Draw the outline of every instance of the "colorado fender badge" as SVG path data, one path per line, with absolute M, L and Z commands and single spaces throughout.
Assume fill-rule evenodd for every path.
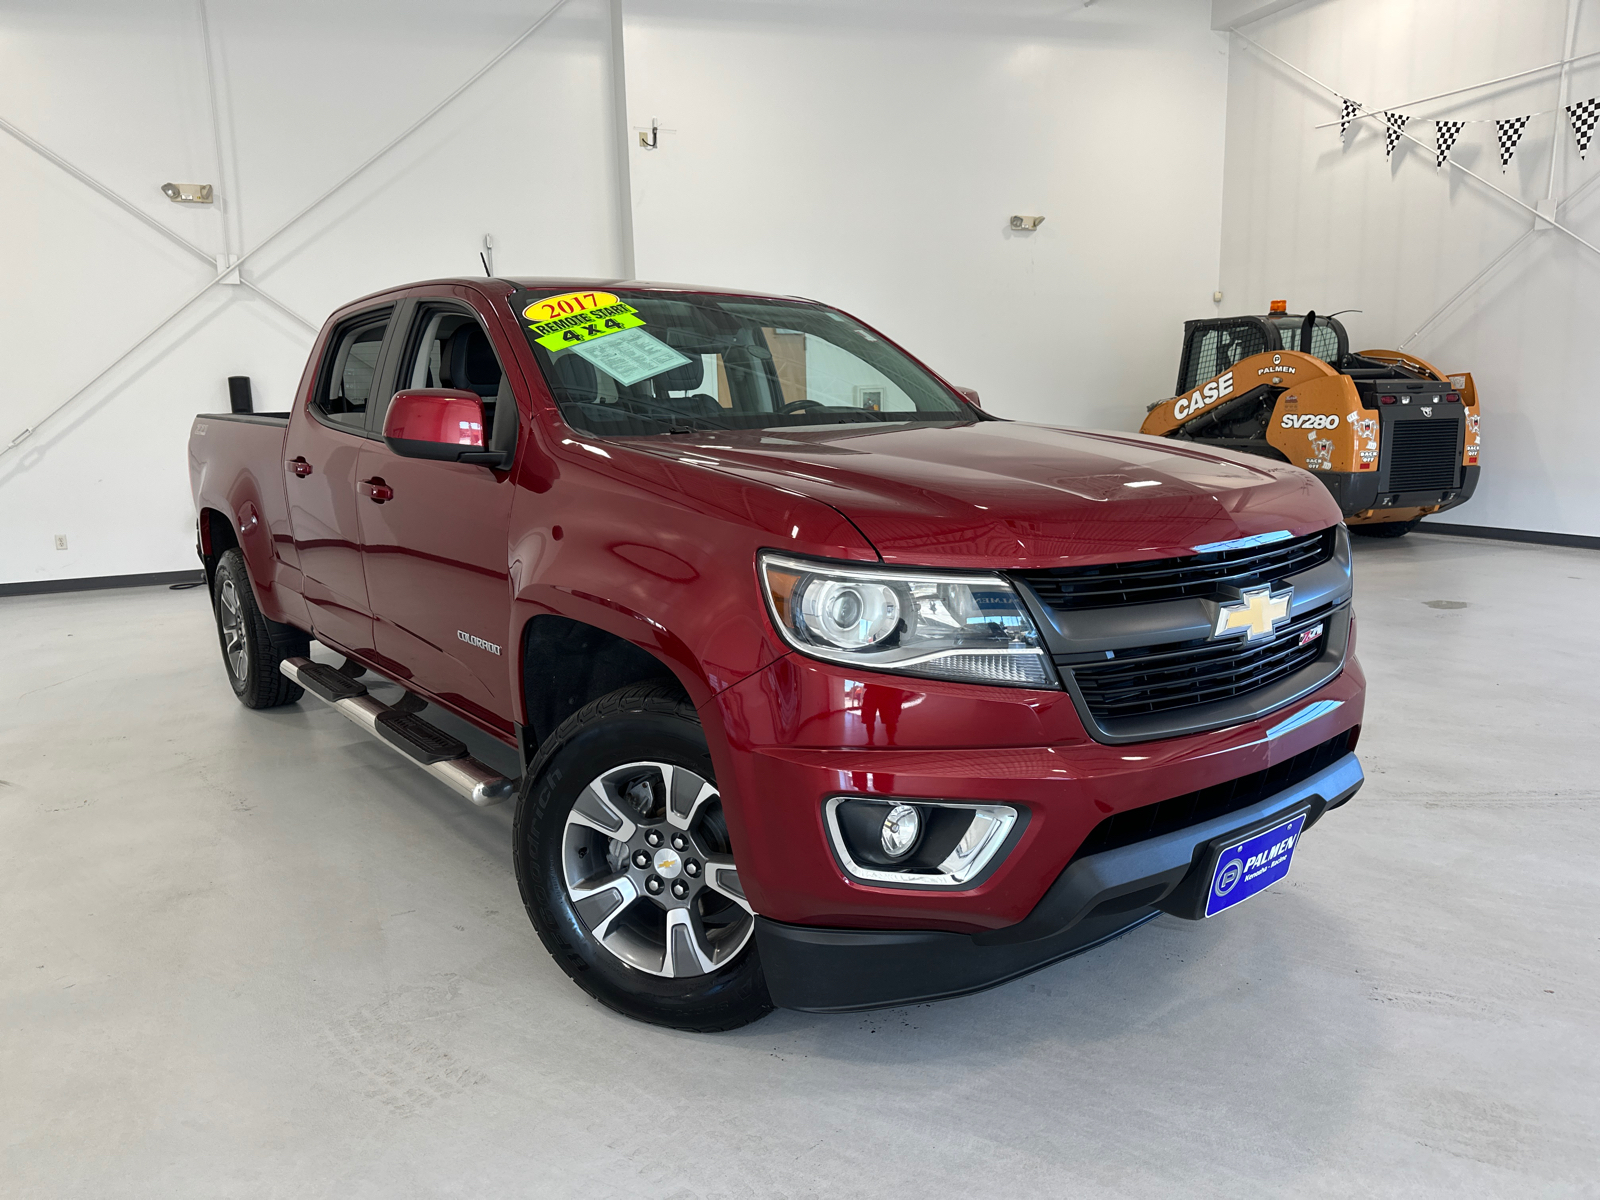
M 458 630 L 458 638 L 464 642 L 498 656 L 501 652 L 501 647 L 463 631 Z

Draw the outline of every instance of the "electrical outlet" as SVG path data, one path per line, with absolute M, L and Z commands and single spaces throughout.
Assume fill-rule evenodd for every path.
M 68 549 L 67 536 L 58 534 L 54 538 L 54 543 L 56 551 L 64 551 Z

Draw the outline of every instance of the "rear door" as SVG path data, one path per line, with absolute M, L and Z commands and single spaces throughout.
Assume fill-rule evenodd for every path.
M 316 636 L 334 645 L 355 651 L 369 651 L 374 646 L 371 613 L 361 554 L 356 487 L 359 458 L 368 441 L 368 407 L 381 390 L 391 348 L 392 305 L 355 315 L 340 324 L 327 342 L 308 395 L 302 398 L 303 410 L 294 414 L 285 443 L 285 482 L 293 540 L 304 577 L 303 592 Z
M 510 644 L 512 601 L 509 574 L 509 519 L 514 488 L 510 473 L 475 465 L 398 457 L 377 436 L 360 450 L 358 507 L 367 587 L 374 616 L 377 648 L 385 667 L 496 729 L 510 733 L 516 647 Z M 512 360 L 506 348 L 496 346 L 461 288 L 420 298 L 407 306 L 406 329 L 399 335 L 393 390 L 441 386 L 475 392 L 483 401 L 491 449 L 515 449 L 522 418 L 502 364 Z M 373 430 L 379 431 L 388 396 L 371 414 Z

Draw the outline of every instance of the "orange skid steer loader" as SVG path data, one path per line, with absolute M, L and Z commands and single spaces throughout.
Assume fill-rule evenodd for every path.
M 1345 327 L 1334 317 L 1288 315 L 1284 301 L 1274 301 L 1268 315 L 1187 321 L 1176 396 L 1151 405 L 1140 432 L 1270 457 L 1303 467 L 1321 479 L 1340 506 L 1353 533 L 1396 538 L 1414 528 L 1422 516 L 1455 507 L 1471 497 L 1478 481 L 1480 444 L 1477 396 L 1470 373 L 1446 375 L 1420 358 L 1389 350 L 1350 351 Z

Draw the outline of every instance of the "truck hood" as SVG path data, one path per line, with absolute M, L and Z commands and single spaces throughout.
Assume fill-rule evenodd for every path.
M 1299 535 L 1339 522 L 1340 513 L 1324 487 L 1310 473 L 1270 460 L 1139 435 L 1073 430 L 1009 421 L 985 421 L 965 426 L 864 425 L 723 432 L 634 442 L 634 446 L 693 468 L 726 472 L 828 503 L 857 526 L 886 562 L 945 567 L 1012 569 L 1143 559 L 1187 553 L 1194 547 L 1282 529 Z

